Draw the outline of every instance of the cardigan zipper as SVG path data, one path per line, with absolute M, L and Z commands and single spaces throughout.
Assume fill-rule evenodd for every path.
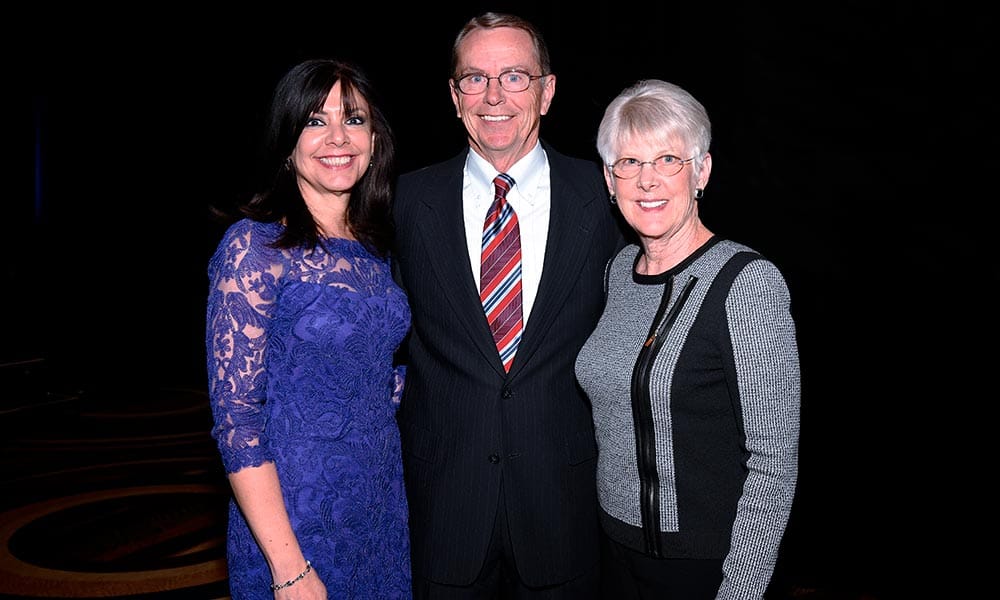
M 656 444 L 649 384 L 652 367 L 662 346 L 665 335 L 671 328 L 698 278 L 690 276 L 681 290 L 675 303 L 664 316 L 669 303 L 674 281 L 673 276 L 666 282 L 660 304 L 652 321 L 647 339 L 641 348 L 634 367 L 631 380 L 631 399 L 636 445 L 638 470 L 640 481 L 640 504 L 643 538 L 646 553 L 655 558 L 662 558 L 663 554 L 659 529 L 660 516 L 659 481 L 656 454 Z

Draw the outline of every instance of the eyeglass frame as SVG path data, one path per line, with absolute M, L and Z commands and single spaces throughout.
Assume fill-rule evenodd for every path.
M 489 76 L 485 73 L 481 72 L 474 72 L 468 73 L 456 78 L 451 79 L 453 87 L 462 94 L 467 95 L 475 95 L 485 93 L 489 88 L 489 82 L 494 79 L 498 81 L 500 88 L 509 93 L 519 93 L 527 90 L 533 81 L 547 77 L 551 74 L 532 75 L 529 73 L 520 69 L 508 69 L 493 77 Z M 523 89 L 517 90 L 508 90 L 503 83 L 503 77 L 512 73 L 525 76 L 527 79 L 527 83 Z M 473 76 L 479 76 L 484 77 L 486 81 L 483 90 L 478 92 L 467 92 L 462 89 L 461 82 Z
M 620 158 L 613 163 L 606 165 L 614 176 L 619 179 L 632 179 L 636 177 L 641 173 L 643 165 L 650 164 L 654 172 L 664 177 L 673 177 L 680 173 L 685 165 L 694 161 L 699 155 L 695 155 L 687 159 L 681 159 L 675 155 L 669 154 L 660 155 L 649 161 L 639 161 L 637 164 L 638 169 L 634 175 L 626 176 L 621 175 L 617 172 L 615 167 L 623 160 L 637 160 L 631 157 L 624 157 Z M 661 173 L 656 165 L 658 161 L 665 157 L 674 157 L 680 164 L 676 171 L 668 175 Z

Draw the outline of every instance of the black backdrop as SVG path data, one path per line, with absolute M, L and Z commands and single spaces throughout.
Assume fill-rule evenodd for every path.
M 247 193 L 254 145 L 270 91 L 284 70 L 306 56 L 356 58 L 377 82 L 397 135 L 401 170 L 450 157 L 464 145 L 464 133 L 448 98 L 447 73 L 452 37 L 469 17 L 484 10 L 510 10 L 537 22 L 551 46 L 558 90 L 541 135 L 564 152 L 597 159 L 593 138 L 604 107 L 623 87 L 645 76 L 667 79 L 688 88 L 705 104 L 714 122 L 714 174 L 701 204 L 703 220 L 716 232 L 753 246 L 781 266 L 792 290 L 803 364 L 803 430 L 799 494 L 778 572 L 798 581 L 891 593 L 905 586 L 924 586 L 927 563 L 942 563 L 940 533 L 963 531 L 966 502 L 947 454 L 980 404 L 972 343 L 979 334 L 997 333 L 991 309 L 974 329 L 961 321 L 978 307 L 978 284 L 998 282 L 997 270 L 974 271 L 982 219 L 957 209 L 972 196 L 974 151 L 986 134 L 984 74 L 994 67 L 993 20 L 951 4 L 841 2 L 834 5 L 673 3 L 643 1 L 586 7 L 574 2 L 471 2 L 395 8 L 373 3 L 271 6 L 259 11 L 152 8 L 146 17 L 72 9 L 17 22 L 31 42 L 10 54 L 17 92 L 31 96 L 31 108 L 7 124 L 26 133 L 17 155 L 34 179 L 6 203 L 5 302 L 10 302 L 3 360 L 43 357 L 53 366 L 51 385 L 138 395 L 167 384 L 204 387 L 203 322 L 206 262 L 221 232 L 206 216 L 209 202 L 231 202 Z

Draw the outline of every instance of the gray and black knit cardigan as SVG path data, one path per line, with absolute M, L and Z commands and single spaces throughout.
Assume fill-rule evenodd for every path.
M 792 503 L 797 477 L 800 397 L 799 358 L 788 287 L 775 265 L 744 245 L 714 237 L 690 257 L 666 273 L 645 277 L 634 270 L 641 248 L 627 245 L 608 265 L 608 301 L 597 327 L 578 355 L 575 373 L 591 400 L 599 454 L 597 474 L 602 523 L 610 538 L 655 558 L 722 558 L 724 578 L 717 598 L 744 600 L 763 597 L 771 576 Z

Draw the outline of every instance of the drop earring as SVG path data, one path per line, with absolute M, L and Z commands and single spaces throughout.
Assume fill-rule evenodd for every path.
M 701 188 L 697 188 L 695 191 L 694 198 L 697 199 L 701 199 L 704 195 L 704 190 Z

